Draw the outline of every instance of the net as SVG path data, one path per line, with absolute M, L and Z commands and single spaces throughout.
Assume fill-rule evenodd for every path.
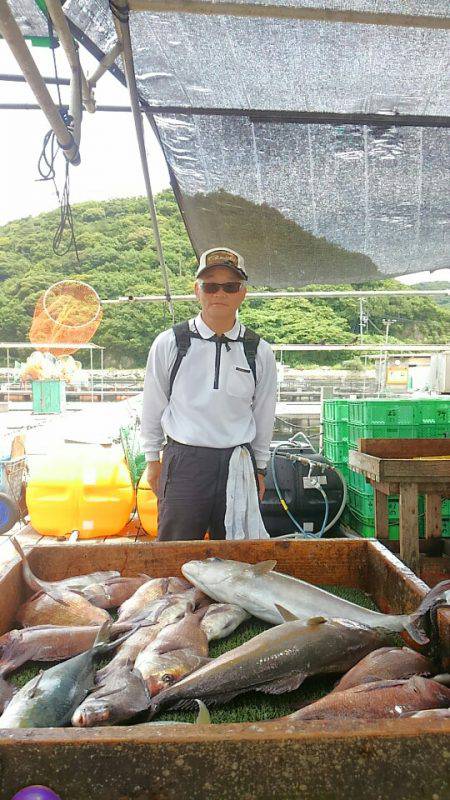
M 37 302 L 29 334 L 30 341 L 39 350 L 39 344 L 74 344 L 72 348 L 45 347 L 55 356 L 68 355 L 77 351 L 77 346 L 89 342 L 97 330 L 102 318 L 102 308 L 97 292 L 85 282 L 65 280 L 54 284 L 44 292 Z

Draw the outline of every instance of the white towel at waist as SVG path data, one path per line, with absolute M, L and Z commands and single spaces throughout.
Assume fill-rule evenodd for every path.
M 252 460 L 248 449 L 243 446 L 235 447 L 230 459 L 226 493 L 226 508 L 225 519 L 226 539 L 240 540 L 251 539 L 266 539 L 270 537 L 265 528 L 259 507 L 258 494 Z

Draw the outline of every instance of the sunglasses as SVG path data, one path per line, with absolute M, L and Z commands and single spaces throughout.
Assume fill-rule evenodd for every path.
M 204 293 L 209 294 L 213 294 L 218 293 L 221 288 L 225 293 L 230 294 L 234 294 L 239 292 L 242 286 L 242 282 L 239 281 L 220 283 L 201 281 L 199 281 L 200 287 Z

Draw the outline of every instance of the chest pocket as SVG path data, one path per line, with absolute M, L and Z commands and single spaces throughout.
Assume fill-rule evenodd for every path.
M 254 379 L 250 367 L 244 367 L 233 365 L 229 370 L 226 387 L 228 394 L 234 397 L 244 399 L 248 399 L 250 403 L 253 396 L 255 387 Z

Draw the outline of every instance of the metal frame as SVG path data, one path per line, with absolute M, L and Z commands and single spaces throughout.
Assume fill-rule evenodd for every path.
M 257 299 L 289 299 L 301 297 L 312 298 L 366 297 L 389 296 L 396 297 L 409 296 L 413 297 L 422 296 L 450 296 L 450 288 L 440 290 L 380 290 L 376 291 L 370 290 L 338 290 L 334 291 L 316 290 L 294 291 L 290 292 L 284 291 L 272 292 L 268 291 L 262 292 L 247 292 L 246 300 Z M 167 299 L 161 295 L 153 295 L 131 296 L 121 296 L 117 298 L 101 300 L 102 305 L 110 305 L 134 302 L 163 302 Z M 172 295 L 172 300 L 182 302 L 197 300 L 195 294 L 185 294 L 183 295 Z
M 58 349 L 65 349 L 90 350 L 91 391 L 91 402 L 94 402 L 94 380 L 93 351 L 99 351 L 100 355 L 101 385 L 101 401 L 103 401 L 104 395 L 104 353 L 105 347 L 91 343 L 84 344 L 62 343 L 39 343 L 38 345 L 27 342 L 0 342 L 0 350 L 6 350 L 6 367 L 8 376 L 6 390 L 8 404 L 10 391 L 9 383 L 10 361 L 10 350 L 41 350 L 45 348 L 49 351 L 57 345 Z
M 129 4 L 130 10 L 138 12 L 145 11 L 156 13 L 181 13 L 223 16 L 234 16 L 252 18 L 267 18 L 291 20 L 318 21 L 328 23 L 342 23 L 385 26 L 442 29 L 450 29 L 450 21 L 447 17 L 428 15 L 416 15 L 395 13 L 368 12 L 352 10 L 340 10 L 333 8 L 320 8 L 303 7 L 288 5 L 284 6 L 251 2 L 238 3 L 230 1 L 204 0 L 130 0 Z

